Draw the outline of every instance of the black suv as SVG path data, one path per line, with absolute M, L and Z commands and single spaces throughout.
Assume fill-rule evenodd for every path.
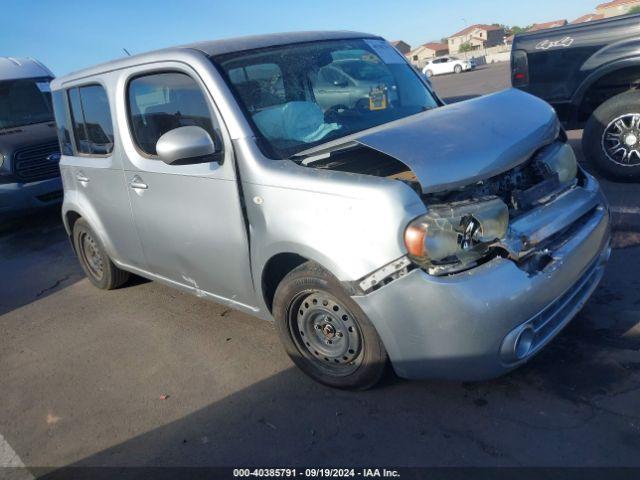
M 547 101 L 553 106 L 567 129 L 584 128 L 583 147 L 586 156 L 601 172 L 610 177 L 623 180 L 640 180 L 640 75 L 640 15 L 635 14 L 517 35 L 514 40 L 511 62 L 512 70 L 512 85 Z

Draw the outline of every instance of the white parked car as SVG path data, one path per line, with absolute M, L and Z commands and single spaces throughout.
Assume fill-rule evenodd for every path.
M 451 73 L 461 73 L 464 71 L 474 70 L 475 66 L 475 62 L 472 60 L 461 60 L 455 57 L 445 56 L 436 58 L 428 62 L 422 70 L 423 73 L 428 77 L 433 77 L 431 76 Z

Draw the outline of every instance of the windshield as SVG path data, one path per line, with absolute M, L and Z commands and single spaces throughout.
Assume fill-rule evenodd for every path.
M 4 81 L 0 81 L 0 129 L 4 129 L 38 123 L 53 121 L 53 115 L 51 103 L 51 96 L 49 84 L 51 78 L 30 78 Z
M 400 54 L 385 41 L 378 39 L 351 39 L 289 45 L 241 52 L 215 57 L 214 61 L 219 67 L 255 129 L 265 154 L 273 158 L 286 158 L 325 142 L 427 110 L 439 106 L 436 100 L 416 73 Z

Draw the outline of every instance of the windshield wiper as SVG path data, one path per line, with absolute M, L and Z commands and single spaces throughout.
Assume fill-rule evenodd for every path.
M 327 147 L 325 146 L 326 142 L 321 145 L 299 152 L 289 157 L 288 159 L 300 164 L 307 164 L 312 162 L 309 160 L 316 160 L 328 157 L 333 153 L 337 151 L 345 150 L 352 148 L 358 144 L 358 142 L 351 141 Z

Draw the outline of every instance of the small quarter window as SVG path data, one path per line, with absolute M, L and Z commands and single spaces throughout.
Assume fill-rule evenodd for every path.
M 76 142 L 76 146 L 79 153 L 95 155 L 107 155 L 112 152 L 114 139 L 113 127 L 107 95 L 103 87 L 99 85 L 91 85 L 69 89 L 68 93 L 74 132 Z
M 68 118 L 68 112 L 65 91 L 60 90 L 53 93 L 53 103 L 55 118 L 57 133 L 60 146 L 60 150 L 63 155 L 73 155 Z
M 164 133 L 183 126 L 199 126 L 209 133 L 216 145 L 220 145 L 221 136 L 213 120 L 212 114 L 202 91 L 197 83 L 187 74 L 175 72 L 167 72 L 137 77 L 130 81 L 128 88 L 129 120 L 133 138 L 138 147 L 145 153 L 153 156 L 157 155 L 156 148 L 157 141 Z

